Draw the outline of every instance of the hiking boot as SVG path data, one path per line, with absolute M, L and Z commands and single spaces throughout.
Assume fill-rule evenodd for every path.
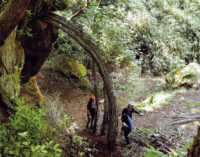
M 127 145 L 130 144 L 129 138 L 128 140 L 125 139 L 123 143 L 125 144 L 123 145 Z
M 126 145 L 130 144 L 130 143 L 129 139 L 126 143 Z

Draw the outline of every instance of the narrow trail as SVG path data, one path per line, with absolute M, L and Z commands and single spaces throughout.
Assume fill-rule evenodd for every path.
M 119 135 L 117 139 L 117 143 L 116 150 L 109 152 L 106 149 L 105 136 L 100 136 L 100 127 L 103 117 L 103 113 L 104 112 L 100 111 L 98 125 L 97 124 L 98 129 L 97 133 L 94 135 L 89 132 L 91 131 L 86 130 L 85 127 L 87 121 L 86 110 L 87 102 L 90 96 L 88 92 L 73 88 L 66 84 L 66 81 L 61 79 L 54 79 L 62 76 L 54 76 L 58 74 L 52 74 L 45 71 L 41 71 L 38 75 L 37 79 L 39 87 L 44 95 L 48 95 L 56 93 L 60 93 L 60 99 L 65 109 L 71 117 L 73 117 L 79 128 L 77 132 L 79 136 L 85 137 L 91 140 L 91 145 L 95 145 L 99 152 L 98 157 L 122 157 L 122 151 L 128 148 L 122 146 L 123 137 Z M 200 123 L 196 121 L 197 122 L 192 122 L 187 124 L 171 126 L 171 123 L 174 121 L 173 116 L 178 114 L 187 113 L 194 113 L 200 111 L 200 106 L 187 106 L 186 103 L 189 102 L 197 103 L 200 102 L 200 92 L 196 91 L 178 91 L 174 99 L 168 104 L 157 109 L 152 112 L 148 112 L 142 116 L 133 115 L 133 121 L 136 128 L 150 128 L 159 129 L 164 135 L 165 133 L 174 135 L 174 131 L 179 133 L 183 137 L 187 137 L 191 140 L 196 133 L 196 128 Z M 123 107 L 119 107 L 119 111 L 121 111 Z M 120 124 L 120 118 L 119 120 L 119 126 Z
M 86 108 L 88 100 L 89 100 L 90 94 L 81 90 L 72 88 L 68 86 L 64 80 L 58 80 L 54 79 L 55 77 L 56 76 L 49 75 L 45 72 L 40 72 L 37 77 L 37 81 L 42 93 L 44 93 L 44 96 L 47 95 L 55 94 L 59 93 L 60 95 L 60 100 L 64 106 L 64 108 L 70 116 L 74 118 L 74 121 L 77 123 L 78 129 L 77 135 L 87 138 L 91 140 L 91 145 L 95 145 L 95 146 L 99 151 L 98 156 L 96 157 L 121 157 L 121 155 L 120 151 L 116 150 L 109 152 L 106 149 L 106 137 L 104 136 L 100 136 L 100 128 L 103 118 L 103 111 L 99 111 L 99 118 L 97 126 L 97 132 L 95 135 L 91 133 L 91 130 L 86 130 L 85 128 L 87 120 L 87 116 L 86 115 L 87 111 Z

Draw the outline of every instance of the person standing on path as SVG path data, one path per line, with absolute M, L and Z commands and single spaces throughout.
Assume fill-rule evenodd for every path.
M 94 121 L 97 110 L 96 102 L 95 97 L 96 96 L 92 95 L 89 100 L 87 106 L 87 116 L 88 120 L 86 125 L 86 129 L 88 129 L 89 125 L 90 123 L 90 126 L 91 130 L 94 126 Z

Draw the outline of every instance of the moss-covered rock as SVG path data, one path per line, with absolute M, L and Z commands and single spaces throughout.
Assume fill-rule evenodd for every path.
M 84 67 L 85 66 L 78 61 L 76 60 L 71 60 L 66 57 L 63 59 L 63 63 L 59 66 L 59 70 L 65 75 L 71 75 L 77 77 L 79 79 L 81 79 L 87 75 L 87 69 Z
M 37 84 L 36 77 L 36 76 L 32 77 L 28 80 L 30 81 L 26 83 L 21 86 L 21 96 L 24 97 L 26 104 L 32 105 L 36 105 L 40 103 L 40 102 L 44 102 L 44 99 L 42 94 Z
M 166 79 L 167 83 L 172 87 L 175 88 L 183 86 L 188 87 L 196 88 L 200 88 L 200 65 L 196 63 L 191 63 L 187 65 L 187 66 L 180 70 L 175 72 L 171 72 L 167 74 Z

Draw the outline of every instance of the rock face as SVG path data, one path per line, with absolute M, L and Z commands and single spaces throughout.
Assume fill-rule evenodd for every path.
M 178 71 L 167 74 L 166 80 L 168 84 L 174 88 L 180 87 L 183 86 L 188 88 L 192 87 L 191 88 L 199 89 L 200 87 L 200 65 L 196 63 L 191 63 L 182 69 Z
M 42 102 L 44 102 L 44 99 L 42 94 L 39 88 L 38 87 L 36 79 L 36 76 L 32 77 L 28 80 L 30 81 L 26 83 L 21 86 L 21 96 L 24 97 L 26 104 L 33 105 L 37 105 Z

